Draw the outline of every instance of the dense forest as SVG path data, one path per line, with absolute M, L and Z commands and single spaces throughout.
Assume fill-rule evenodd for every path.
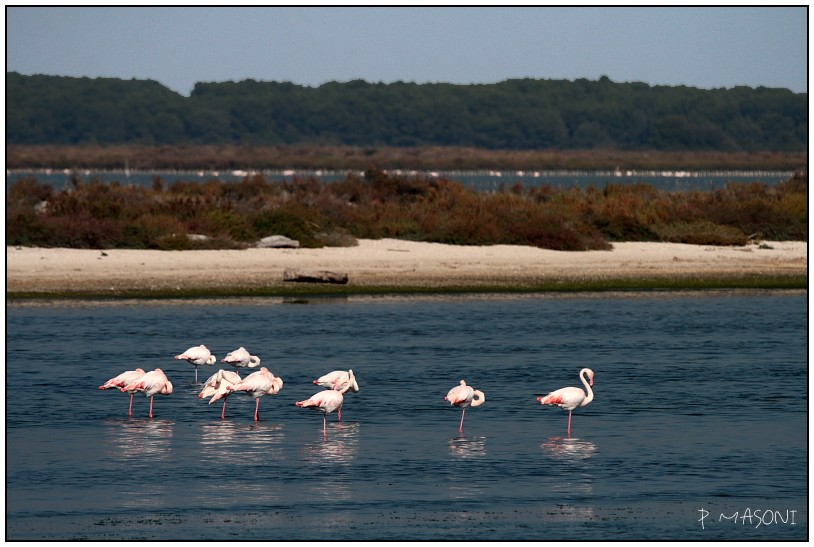
M 479 85 L 347 82 L 308 87 L 286 82 L 244 82 L 198 83 L 188 98 L 150 80 L 94 79 L 39 75 L 29 76 L 7 71 L 6 92 L 6 145 L 72 145 L 95 144 L 286 146 L 465 147 L 494 150 L 577 150 L 596 149 L 680 151 L 807 151 L 808 142 L 808 95 L 783 89 L 742 87 L 706 90 L 681 86 L 652 86 L 642 83 L 616 83 L 604 76 L 597 81 L 520 79 Z

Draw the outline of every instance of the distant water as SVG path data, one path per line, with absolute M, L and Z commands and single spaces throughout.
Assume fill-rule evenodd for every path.
M 358 297 L 303 300 L 266 299 L 6 302 L 6 540 L 15 540 L 609 540 L 804 540 L 808 538 L 807 294 L 798 292 L 719 292 L 439 297 Z M 193 367 L 171 357 L 203 342 L 220 358 L 242 344 L 286 382 L 278 396 L 261 398 L 261 422 L 253 422 L 254 400 L 239 394 L 229 397 L 226 420 L 220 420 L 220 404 L 198 399 Z M 327 440 L 323 439 L 321 415 L 293 405 L 317 391 L 311 380 L 333 369 L 355 371 L 361 391 L 346 397 L 342 423 L 331 414 Z M 155 398 L 155 419 L 148 419 L 148 399 L 136 397 L 134 418 L 127 417 L 128 395 L 96 388 L 122 370 L 163 368 L 176 386 L 172 396 Z M 534 397 L 564 386 L 580 386 L 577 374 L 583 366 L 595 370 L 595 401 L 574 412 L 572 438 L 566 436 L 567 411 L 537 404 Z M 486 404 L 467 411 L 464 434 L 457 433 L 461 413 L 442 399 L 462 379 L 486 393 Z M 219 367 L 207 367 L 199 372 L 202 380 Z
M 431 177 L 446 177 L 478 191 L 496 191 L 510 188 L 517 183 L 532 188 L 548 185 L 561 189 L 594 187 L 603 188 L 609 184 L 649 184 L 663 191 L 688 191 L 692 190 L 709 191 L 723 188 L 730 183 L 745 183 L 758 182 L 772 186 L 791 178 L 794 172 L 770 171 L 570 171 L 563 170 L 550 171 L 407 171 L 397 170 L 387 172 L 396 175 Z M 254 173 L 261 174 L 269 181 L 290 181 L 297 177 L 313 177 L 327 184 L 339 180 L 343 180 L 352 172 L 316 171 L 264 171 L 250 172 L 241 170 L 227 171 L 165 171 L 137 172 L 80 170 L 76 171 L 45 170 L 41 171 L 7 171 L 7 189 L 19 179 L 34 176 L 41 182 L 59 189 L 67 188 L 73 175 L 86 182 L 95 179 L 103 182 L 151 186 L 155 177 L 160 177 L 167 186 L 179 181 L 194 182 L 205 182 L 214 178 L 226 182 L 237 182 Z M 360 177 L 364 172 L 356 172 Z

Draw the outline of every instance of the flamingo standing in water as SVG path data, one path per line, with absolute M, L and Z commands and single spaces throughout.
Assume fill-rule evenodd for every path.
M 248 351 L 243 346 L 227 354 L 220 362 L 230 364 L 238 368 L 245 367 L 254 368 L 260 364 L 261 360 L 258 356 L 250 355 Z
M 335 370 L 313 381 L 313 384 L 332 390 L 338 391 L 344 395 L 348 391 L 356 392 L 360 389 L 356 381 L 355 376 L 352 370 L 345 371 L 341 370 Z M 340 405 L 337 413 L 339 422 L 342 418 L 342 410 Z
M 261 367 L 261 369 L 249 375 L 239 383 L 232 385 L 226 387 L 227 392 L 242 391 L 256 399 L 256 407 L 254 417 L 255 421 L 259 421 L 259 415 L 260 397 L 267 395 L 276 395 L 283 386 L 283 380 L 275 376 L 265 367 Z
M 580 370 L 579 376 L 588 394 L 581 389 L 576 387 L 567 387 L 559 389 L 548 394 L 537 398 L 540 403 L 546 405 L 555 405 L 569 411 L 568 426 L 568 435 L 571 436 L 571 430 L 572 412 L 575 408 L 585 406 L 593 400 L 594 395 L 591 388 L 594 382 L 594 372 L 588 368 L 584 368 Z
M 180 360 L 186 360 L 195 366 L 195 383 L 198 384 L 198 366 L 205 365 L 214 365 L 217 360 L 216 356 L 212 355 L 210 351 L 203 343 L 202 345 L 189 348 L 182 354 L 175 356 L 175 359 Z
M 322 412 L 324 421 L 323 426 L 323 432 L 324 438 L 327 438 L 327 417 L 329 413 L 341 409 L 344 397 L 340 391 L 334 390 L 325 390 L 315 394 L 306 400 L 295 403 L 297 407 L 311 408 Z
M 154 418 L 153 409 L 154 395 L 158 394 L 165 395 L 170 395 L 173 391 L 173 385 L 162 370 L 157 368 L 152 371 L 146 373 L 136 380 L 120 389 L 123 392 L 131 392 L 136 391 L 143 392 L 146 396 L 150 397 L 150 404 L 149 417 Z
M 485 402 L 485 396 L 483 392 L 479 390 L 475 390 L 470 386 L 468 386 L 464 380 L 461 380 L 459 385 L 451 389 L 446 396 L 444 400 L 449 401 L 454 406 L 462 408 L 462 416 L 459 428 L 459 432 L 463 433 L 463 427 L 466 408 L 471 406 L 474 407 L 479 406 Z
M 241 382 L 241 376 L 236 372 L 221 369 L 213 375 L 205 382 L 201 391 L 198 396 L 200 398 L 211 397 L 209 405 L 222 398 L 223 404 L 221 418 L 225 419 L 225 415 L 227 403 L 227 398 L 230 393 L 227 389 L 227 387 L 235 385 Z
M 135 381 L 146 373 L 143 369 L 138 368 L 131 371 L 126 371 L 113 378 L 112 378 L 99 387 L 100 390 L 104 390 L 114 388 L 120 389 Z M 132 408 L 135 391 L 130 391 L 130 402 L 128 415 L 133 416 Z

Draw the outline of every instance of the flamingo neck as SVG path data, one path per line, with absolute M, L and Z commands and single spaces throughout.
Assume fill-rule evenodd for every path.
M 582 382 L 585 387 L 587 394 L 586 398 L 582 402 L 579 406 L 584 406 L 590 403 L 594 399 L 594 394 L 590 385 L 586 378 L 587 370 L 589 369 L 582 369 L 580 372 L 580 378 Z
M 469 406 L 475 407 L 480 405 L 485 402 L 485 395 L 482 391 L 478 390 L 474 390 L 473 400 Z

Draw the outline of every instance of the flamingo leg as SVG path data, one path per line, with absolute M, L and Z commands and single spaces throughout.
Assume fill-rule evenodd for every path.
M 259 421 L 259 414 L 260 398 L 258 397 L 256 401 L 256 406 L 255 415 L 254 417 L 256 422 Z
M 199 383 L 198 382 L 198 368 L 199 367 L 195 366 L 195 384 Z
M 342 412 L 341 407 L 338 411 L 338 421 L 341 421 L 342 419 Z
M 323 434 L 325 441 L 327 438 L 327 414 L 326 412 L 323 416 L 324 420 L 323 427 Z
M 129 411 L 128 415 L 132 417 L 133 416 L 132 407 L 133 403 L 134 395 L 135 394 L 131 393 L 130 398 L 130 402 Z
M 154 396 L 151 396 L 150 400 L 150 404 L 149 417 L 152 418 L 154 417 L 153 410 L 153 408 Z
M 568 428 L 568 434 L 570 438 L 571 432 L 571 425 L 572 411 L 569 411 Z
M 221 418 L 224 419 L 225 419 L 226 405 L 227 401 L 224 397 L 224 402 L 223 404 Z
M 462 416 L 459 428 L 459 432 L 463 433 L 463 427 L 465 414 L 466 408 L 463 408 L 462 412 Z

